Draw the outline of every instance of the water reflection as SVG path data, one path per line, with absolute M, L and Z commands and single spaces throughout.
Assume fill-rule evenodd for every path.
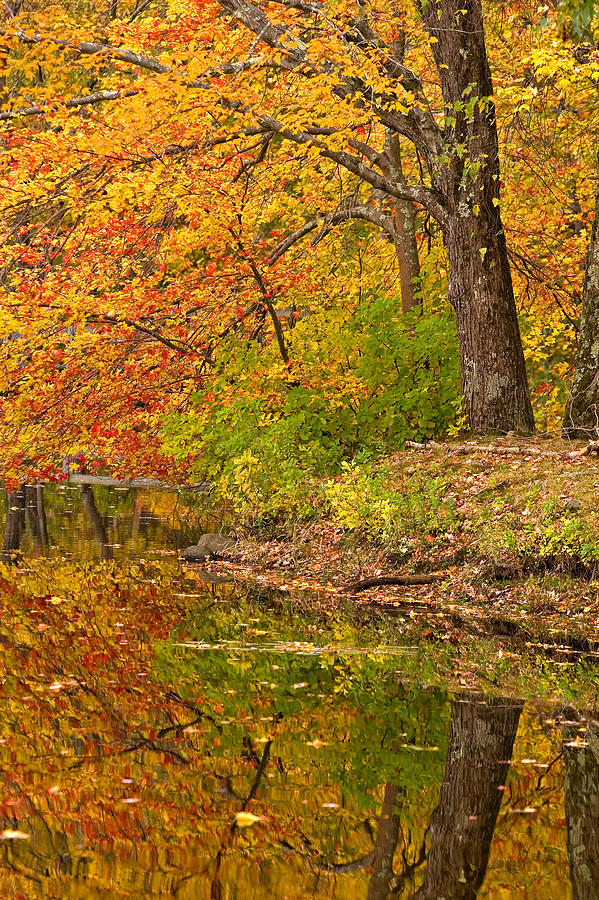
M 565 802 L 568 842 L 568 852 L 574 900 L 589 900 L 599 897 L 599 723 L 594 720 L 584 723 L 573 709 L 569 714 L 572 718 L 564 728 L 565 788 Z
M 491 844 L 499 811 L 523 704 L 507 700 L 479 701 L 462 698 L 453 703 L 446 767 L 438 805 L 432 815 L 430 825 L 430 845 L 424 882 L 416 896 L 421 900 L 432 900 L 439 897 L 476 898 L 485 877 Z
M 597 898 L 599 886 L 599 723 L 592 712 L 510 698 L 455 694 L 422 684 L 417 652 L 395 645 L 379 654 L 362 647 L 340 619 L 327 626 L 296 609 L 273 608 L 264 593 L 196 575 L 173 561 L 124 564 L 124 556 L 146 554 L 187 540 L 175 496 L 74 485 L 64 489 L 25 489 L 7 498 L 4 553 L 40 554 L 41 558 L 0 570 L 0 897 L 93 900 L 100 897 L 257 898 L 469 900 L 473 898 Z M 89 565 L 61 558 L 80 549 L 82 558 L 107 559 L 106 565 Z
M 4 493 L 0 500 L 0 511 L 5 523 L 1 558 L 6 561 L 23 556 L 57 555 L 85 559 L 134 558 L 148 552 L 175 550 L 190 543 L 203 530 L 194 513 L 174 491 L 107 486 L 78 483 L 75 484 L 26 486 L 12 493 Z

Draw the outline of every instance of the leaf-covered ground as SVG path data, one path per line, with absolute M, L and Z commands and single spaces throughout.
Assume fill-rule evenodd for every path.
M 502 635 L 526 643 L 564 644 L 572 649 L 591 650 L 599 640 L 599 464 L 595 455 L 575 455 L 577 447 L 557 440 L 507 438 L 495 440 L 490 451 L 488 442 L 453 443 L 400 452 L 366 474 L 353 471 L 326 485 L 328 503 L 316 508 L 318 517 L 268 541 L 239 541 L 236 562 L 215 564 L 259 584 L 275 587 L 284 595 L 310 597 L 309 603 L 331 611 L 351 595 L 353 603 L 386 610 L 431 629 L 434 634 Z M 381 586 L 348 594 L 348 586 L 368 577 L 438 573 L 440 580 L 425 585 Z

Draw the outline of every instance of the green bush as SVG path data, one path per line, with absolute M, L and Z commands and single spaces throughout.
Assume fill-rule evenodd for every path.
M 288 334 L 291 362 L 287 367 L 277 358 L 274 344 L 265 346 L 233 339 L 219 350 L 219 368 L 206 392 L 192 396 L 193 411 L 169 417 L 164 426 L 164 439 L 168 449 L 180 458 L 191 458 L 194 476 L 212 479 L 221 496 L 231 501 L 240 513 L 280 518 L 308 516 L 314 511 L 310 481 L 340 472 L 343 461 L 365 461 L 402 446 L 407 439 L 421 440 L 444 434 L 454 424 L 459 408 L 459 367 L 453 318 L 446 309 L 399 314 L 396 298 L 369 297 L 351 310 L 338 306 L 304 318 Z

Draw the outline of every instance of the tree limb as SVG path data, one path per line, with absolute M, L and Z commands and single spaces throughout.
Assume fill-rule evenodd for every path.
M 412 586 L 426 585 L 445 580 L 448 576 L 441 574 L 435 574 L 425 575 L 408 575 L 404 576 L 400 575 L 383 576 L 364 579 L 348 585 L 344 590 L 348 593 L 356 593 L 374 587 L 389 585 Z
M 323 226 L 323 234 L 313 241 L 315 245 L 330 228 L 345 221 L 353 219 L 360 219 L 370 222 L 383 230 L 394 242 L 396 238 L 395 228 L 392 219 L 384 215 L 377 209 L 361 205 L 348 206 L 345 208 L 341 208 L 324 217 Z M 280 242 L 267 257 L 265 261 L 266 265 L 271 266 L 286 253 L 288 249 L 308 234 L 318 228 L 321 223 L 320 219 L 316 218 L 307 222 Z
M 105 91 L 83 96 L 72 98 L 64 102 L 64 107 L 68 109 L 134 96 L 139 93 L 139 89 L 120 89 L 112 91 Z M 5 121 L 25 116 L 41 115 L 45 115 L 51 107 L 31 106 L 21 108 L 14 110 L 0 113 L 0 121 Z
M 344 151 L 334 151 L 323 141 L 305 131 L 292 132 L 281 123 L 269 116 L 261 116 L 259 121 L 265 130 L 270 130 L 295 143 L 312 145 L 320 150 L 320 155 L 336 163 L 351 172 L 376 189 L 390 196 L 400 199 L 410 200 L 425 208 L 443 227 L 446 223 L 447 217 L 441 194 L 433 189 L 422 186 L 403 184 L 397 184 L 385 178 L 363 163 L 359 158 Z
M 155 59 L 138 54 L 126 49 L 99 43 L 82 41 L 78 42 L 37 33 L 29 34 L 23 31 L 11 32 L 5 29 L 0 29 L 0 37 L 16 37 L 22 43 L 29 45 L 36 45 L 46 43 L 72 50 L 83 55 L 97 55 L 117 59 L 159 74 L 163 74 L 170 71 L 170 67 L 163 64 Z

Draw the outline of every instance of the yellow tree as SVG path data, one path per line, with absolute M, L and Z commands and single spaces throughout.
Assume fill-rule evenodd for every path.
M 465 409 L 473 429 L 530 430 L 533 424 L 500 209 L 500 179 L 496 123 L 480 2 L 397 6 L 384 2 L 369 4 L 254 3 L 228 0 L 221 4 L 171 4 L 164 19 L 119 8 L 118 18 L 91 16 L 58 5 L 24 14 L 5 25 L 7 84 L 12 88 L 3 116 L 7 124 L 4 180 L 20 175 L 4 205 L 4 226 L 11 230 L 13 258 L 5 262 L 13 294 L 35 267 L 39 284 L 41 259 L 51 244 L 53 266 L 74 247 L 87 248 L 92 231 L 122 229 L 128 214 L 141 230 L 172 220 L 179 245 L 192 222 L 195 236 L 203 230 L 202 251 L 196 261 L 198 275 L 206 254 L 239 262 L 270 319 L 283 356 L 284 351 L 267 281 L 258 271 L 298 240 L 329 225 L 360 218 L 399 243 L 397 203 L 414 203 L 437 221 L 445 238 L 450 266 L 449 294 L 457 318 Z M 268 220 L 281 222 L 287 233 L 277 245 L 263 229 L 255 202 L 247 221 L 221 216 L 221 206 L 230 211 L 228 195 L 243 186 L 243 176 L 266 161 L 282 172 L 290 203 L 275 190 Z M 316 209 L 292 196 L 299 175 L 325 186 Z M 333 178 L 341 179 L 348 191 L 332 209 L 321 207 Z M 121 286 L 134 293 L 139 267 L 121 265 Z M 157 314 L 150 308 L 142 323 L 132 314 L 129 327 L 155 330 Z M 28 259 L 35 241 L 14 227 L 30 229 L 33 218 L 38 243 L 36 261 Z M 94 284 L 94 315 L 108 292 Z M 400 138 L 404 149 L 401 168 L 392 150 Z M 166 252 L 165 240 L 154 241 L 154 255 Z M 20 238 L 19 263 L 15 268 L 14 242 Z M 114 245 L 103 252 L 122 259 Z M 84 282 L 89 316 L 90 284 Z M 47 293 L 51 277 L 43 279 L 42 292 Z

